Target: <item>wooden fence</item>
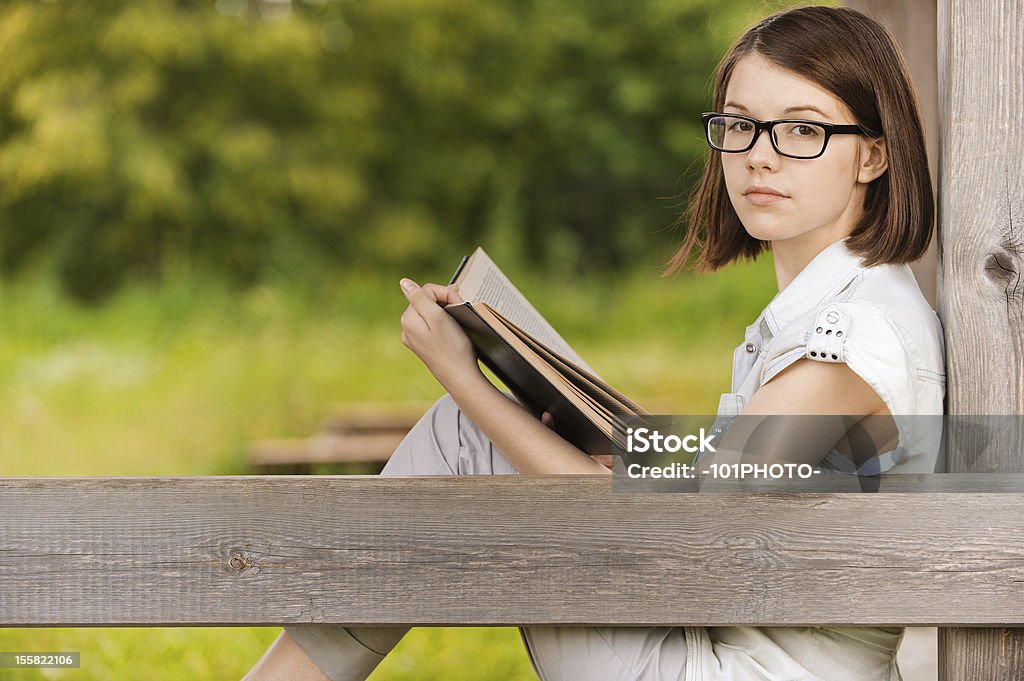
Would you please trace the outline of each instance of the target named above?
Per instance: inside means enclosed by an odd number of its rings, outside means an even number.
[[[946,488],[969,491],[936,493],[659,494],[617,490],[605,476],[387,477],[363,476],[173,478],[0,478],[0,627],[261,625],[304,623],[472,625],[552,624],[837,625],[1024,626],[1024,476],[944,476]],[[907,488],[929,476],[905,476]],[[1024,670],[1019,655],[1006,669]]]

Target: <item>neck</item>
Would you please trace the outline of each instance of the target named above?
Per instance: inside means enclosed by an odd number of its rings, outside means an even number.
[[[771,248],[779,292],[783,291],[810,262],[825,248],[847,236],[846,234],[833,233],[820,235],[809,233],[790,239],[772,241]]]
[[[858,184],[851,193],[848,202],[841,215],[833,222],[813,228],[792,238],[772,241],[771,247],[779,292],[783,291],[815,256],[832,244],[849,236],[861,217],[866,186]]]

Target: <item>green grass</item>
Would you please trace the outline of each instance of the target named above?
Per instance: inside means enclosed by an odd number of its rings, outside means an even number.
[[[280,633],[280,628],[127,628],[0,630],[0,649],[6,651],[81,652],[80,669],[0,669],[0,679],[16,681],[101,681],[149,679],[199,681],[241,679]],[[449,681],[536,681],[535,676],[516,628],[415,628],[405,637],[370,677],[371,681],[415,681],[438,679]]]
[[[80,308],[60,296],[48,282],[37,280],[0,288],[0,476],[187,475],[245,474],[243,452],[253,439],[309,435],[339,402],[433,400],[442,391],[418,359],[401,344],[398,318],[406,305],[395,281],[342,279],[313,287],[265,286],[236,294],[196,277],[151,287],[133,286],[100,308]],[[651,274],[615,280],[535,281],[516,278],[525,294],[603,377],[631,396],[653,398],[677,413],[714,414],[719,393],[728,390],[733,347],[741,342],[744,328],[776,292],[769,262],[761,262],[698,279],[686,275],[670,282]],[[280,628],[82,629],[0,630],[0,651],[82,651],[81,670],[0,670],[0,679],[240,679],[277,635]],[[420,629],[410,633],[373,677],[377,681],[436,679],[508,680],[533,677],[515,629]]]

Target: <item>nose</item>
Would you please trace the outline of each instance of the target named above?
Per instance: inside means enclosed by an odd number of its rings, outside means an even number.
[[[780,158],[773,146],[770,137],[771,133],[767,130],[759,130],[755,139],[753,147],[747,151],[747,163],[748,167],[752,168],[762,167],[771,168],[778,164]]]

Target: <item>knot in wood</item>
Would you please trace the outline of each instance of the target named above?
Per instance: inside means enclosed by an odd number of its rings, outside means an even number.
[[[231,568],[237,571],[241,571],[245,569],[249,564],[245,557],[236,554],[230,558],[229,563]]]
[[[1021,280],[1019,261],[1019,254],[1013,251],[996,251],[986,255],[984,262],[984,271],[989,280],[1002,288],[1008,302],[1024,302],[1024,284]]]

